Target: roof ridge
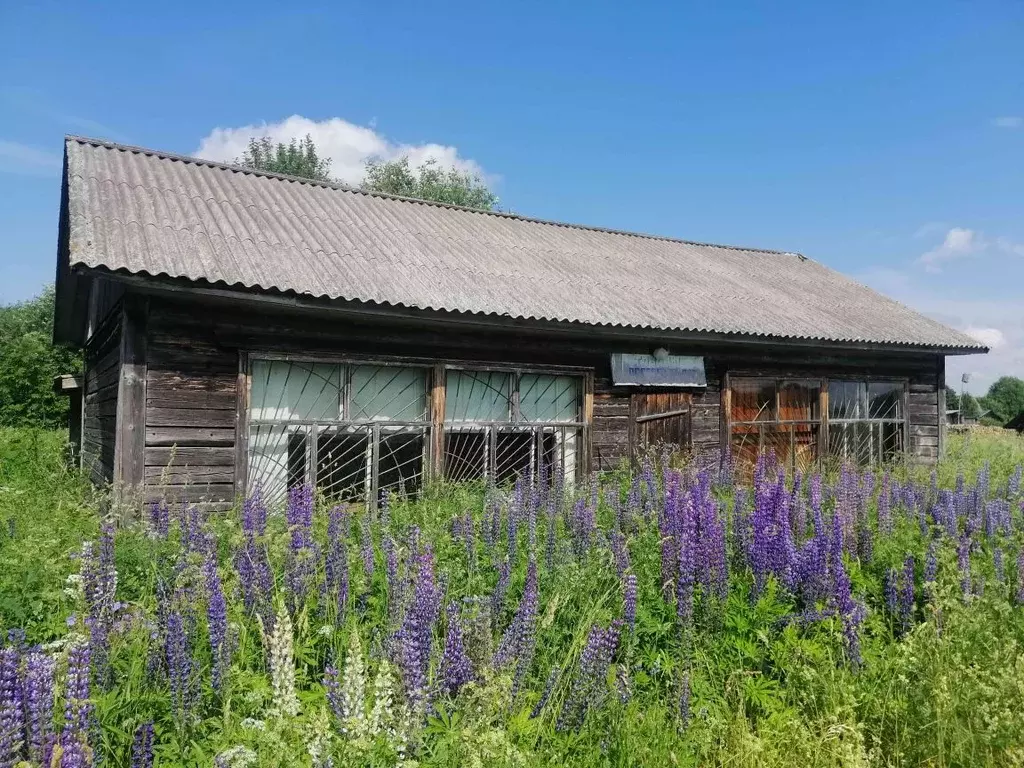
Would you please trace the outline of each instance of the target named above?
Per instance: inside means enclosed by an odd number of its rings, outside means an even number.
[[[507,212],[479,209],[364,189],[333,181],[324,181],[286,174],[266,171],[180,154],[71,134],[65,134],[65,143],[73,141],[98,147],[141,154],[157,158],[199,165],[239,173],[283,181],[288,181],[366,196],[417,204],[544,225],[630,237],[678,243],[693,246],[778,255],[796,256],[807,261],[807,257],[797,252],[772,249],[702,242],[666,236],[545,219]]]

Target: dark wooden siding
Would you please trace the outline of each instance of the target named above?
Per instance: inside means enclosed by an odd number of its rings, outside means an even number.
[[[148,320],[144,473],[147,499],[162,498],[178,501],[205,502],[211,506],[223,506],[234,499],[235,433],[237,390],[238,351],[218,343],[214,328],[203,313],[181,311],[178,307],[154,301],[151,305]]]
[[[120,324],[112,319],[95,333],[86,348],[84,358],[84,397],[82,431],[81,460],[83,468],[95,484],[102,485],[113,481],[116,425],[120,371]]]
[[[353,355],[372,357],[403,357],[576,367],[594,372],[593,420],[591,433],[592,469],[609,469],[630,458],[630,397],[637,389],[611,385],[609,355],[613,352],[647,353],[665,340],[633,341],[595,340],[577,336],[523,336],[513,331],[499,333],[337,321],[153,298],[149,308],[145,433],[145,480],[147,496],[228,504],[234,499],[236,455],[241,447],[236,444],[240,355],[250,351],[311,357]],[[691,440],[695,452],[718,451],[723,431],[722,386],[727,373],[809,376],[845,375],[904,378],[908,380],[909,446],[913,455],[930,462],[938,454],[939,431],[938,388],[940,383],[936,356],[803,351],[760,345],[723,350],[721,346],[685,346],[670,342],[673,353],[704,355],[708,387],[691,389]]]

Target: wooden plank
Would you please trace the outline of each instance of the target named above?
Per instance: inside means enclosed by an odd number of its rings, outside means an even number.
[[[216,391],[163,388],[154,390],[151,375],[147,389],[147,407],[151,409],[165,407],[206,411],[220,410],[234,412],[237,408],[237,395],[235,386]]]
[[[233,447],[235,443],[235,430],[230,428],[176,427],[148,427],[146,431],[146,447],[157,447],[177,445],[183,446]]]
[[[169,426],[192,427],[203,426],[211,428],[234,427],[236,420],[235,410],[209,410],[193,408],[173,408],[153,407],[147,409],[146,420],[147,426]]]
[[[119,489],[126,491],[143,483],[146,412],[146,321],[149,301],[144,297],[128,295],[124,298],[122,306],[121,354],[120,378],[116,422],[116,440],[114,448],[114,480]]]
[[[235,392],[237,380],[237,372],[198,375],[186,369],[159,369],[149,365],[147,389],[154,393],[207,392]]]
[[[146,466],[145,471],[146,485],[179,485],[194,484],[192,485],[234,483],[234,466],[221,467],[213,466],[168,467]]]
[[[233,463],[234,467],[234,480],[236,492],[245,493],[247,488],[248,458],[249,423],[251,388],[251,377],[249,371],[249,356],[243,351],[238,354],[236,375],[234,388],[235,392],[235,405],[233,413],[235,434],[234,455]]]
[[[432,367],[430,402],[430,418],[432,422],[429,471],[431,477],[438,478],[443,477],[444,443],[443,424],[446,405],[446,371],[444,365],[438,364]]]
[[[594,466],[592,426],[594,419],[594,380],[592,372],[587,372],[583,378],[582,405],[582,421],[586,425],[583,429],[584,437],[584,444],[582,454],[584,476],[589,474]]]
[[[910,430],[912,437],[923,436],[932,437],[936,437],[939,435],[940,429],[938,425],[929,424],[925,425],[911,425]]]
[[[234,501],[234,483],[203,483],[190,485],[157,485],[147,486],[144,494],[146,501],[165,500],[172,502],[220,502],[229,503]]]
[[[234,466],[235,460],[234,448],[230,447],[146,447],[145,452],[145,461],[147,469],[151,467],[157,467],[161,468],[171,465],[177,467],[229,467]]]

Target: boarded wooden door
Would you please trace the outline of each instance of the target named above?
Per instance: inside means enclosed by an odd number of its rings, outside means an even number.
[[[631,416],[630,423],[631,430],[630,441],[633,455],[667,444],[675,450],[688,450],[691,446],[691,403],[692,397],[689,393],[671,392],[660,393],[636,393],[631,396],[630,407]]]

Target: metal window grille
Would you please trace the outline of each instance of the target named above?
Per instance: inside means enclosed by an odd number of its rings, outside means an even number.
[[[268,504],[282,504],[289,488],[305,484],[316,486],[328,497],[342,501],[373,501],[384,489],[413,497],[421,488],[429,447],[430,424],[427,403],[427,368],[405,366],[340,364],[258,359],[251,361],[250,403],[248,445],[248,487],[260,487]]]
[[[446,478],[457,481],[484,479],[499,484],[511,481],[521,473],[530,472],[552,478],[562,472],[567,482],[574,482],[583,450],[582,377],[511,371],[449,369],[447,373],[443,427],[443,470]]]
[[[820,413],[820,394],[827,382],[817,379],[779,379],[764,377],[736,377],[731,379],[730,445],[733,456],[739,463],[752,464],[759,453],[773,451],[781,464],[791,470],[805,471],[817,464],[822,446],[826,455],[863,464],[873,464],[895,459],[904,449],[905,422],[904,403],[904,386],[901,382],[881,381],[827,380],[828,414]]]

